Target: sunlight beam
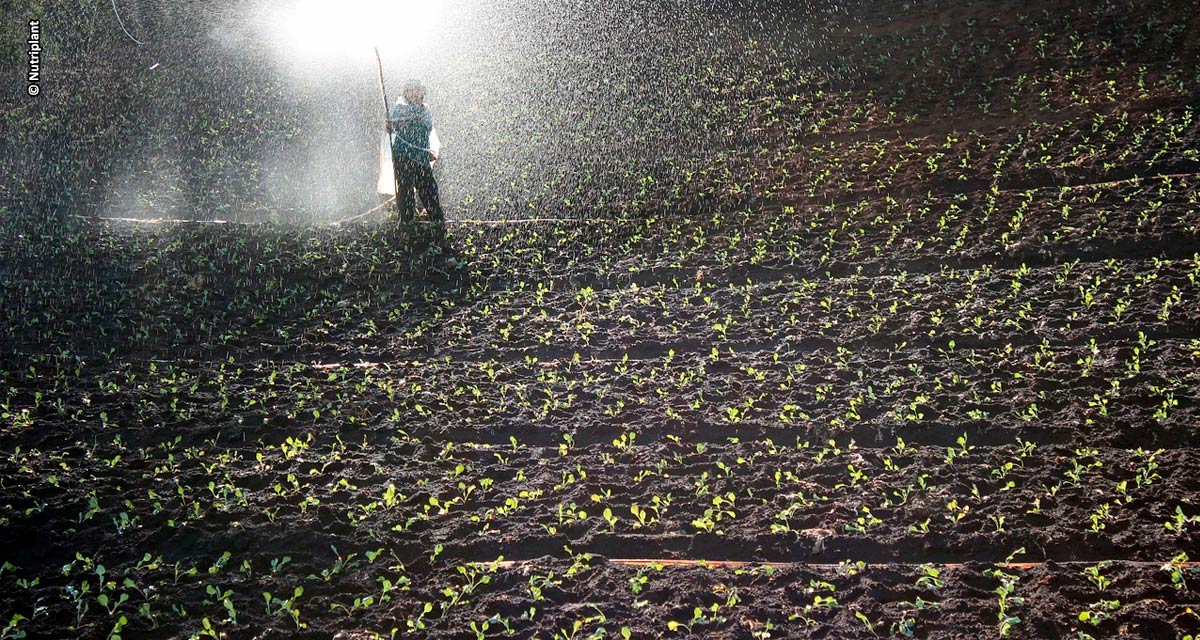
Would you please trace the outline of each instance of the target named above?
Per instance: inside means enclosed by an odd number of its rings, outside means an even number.
[[[388,56],[411,55],[432,42],[444,16],[445,2],[437,0],[295,0],[290,2],[280,2],[272,7],[270,17],[272,42],[295,62],[342,62],[359,61],[373,57],[373,47],[377,46]]]

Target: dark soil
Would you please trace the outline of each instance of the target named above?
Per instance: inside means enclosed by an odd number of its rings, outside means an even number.
[[[818,48],[785,48],[775,36],[747,47],[744,74],[713,90],[737,106],[717,119],[739,130],[727,154],[700,157],[600,205],[619,214],[582,222],[483,226],[453,223],[444,254],[429,249],[428,233],[374,220],[342,228],[239,225],[137,225],[8,214],[0,249],[0,543],[1,637],[157,638],[648,637],[1188,638],[1200,632],[1200,577],[1188,558],[1200,546],[1200,197],[1195,8],[1186,2],[994,4],[925,2],[893,15],[848,4]],[[711,561],[634,565],[627,559]]]

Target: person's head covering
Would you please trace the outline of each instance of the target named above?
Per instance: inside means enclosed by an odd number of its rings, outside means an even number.
[[[410,102],[417,101],[423,102],[426,95],[426,88],[419,80],[411,79],[404,84],[402,91],[402,95],[406,101]]]

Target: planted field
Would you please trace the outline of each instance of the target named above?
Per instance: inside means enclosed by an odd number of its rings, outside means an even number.
[[[585,216],[569,222],[450,226],[451,263],[388,221],[298,229],[264,225],[150,225],[8,216],[0,246],[0,542],[0,638],[659,637],[784,638],[1195,638],[1200,627],[1200,298],[1200,142],[1195,8],[1183,2],[1087,3],[1035,11],[1016,2],[1011,13],[928,1],[903,19],[862,10],[842,33],[806,50],[749,41],[740,74],[710,79],[722,111],[706,123],[730,126],[730,150],[580,188],[538,217]],[[534,186],[511,197],[548,201]]]

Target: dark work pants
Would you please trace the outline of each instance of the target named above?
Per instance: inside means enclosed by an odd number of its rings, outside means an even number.
[[[441,222],[444,217],[439,196],[438,187],[429,163],[417,161],[401,156],[396,158],[397,210],[401,221],[412,221],[415,215],[416,207],[413,191],[416,190],[432,221]]]

